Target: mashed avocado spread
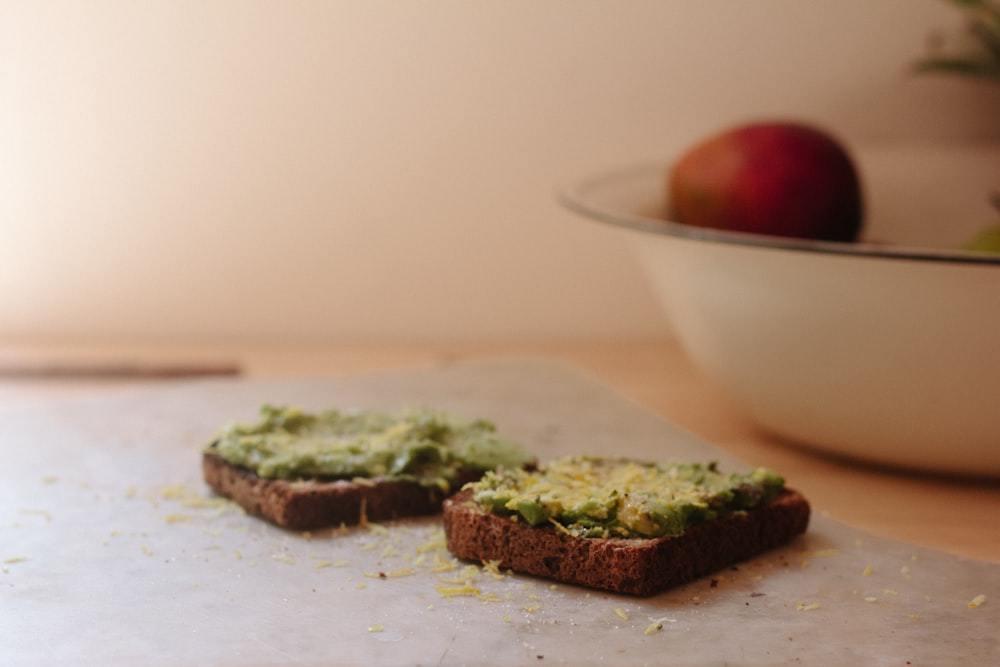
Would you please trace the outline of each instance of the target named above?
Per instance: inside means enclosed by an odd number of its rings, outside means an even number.
[[[681,534],[690,525],[728,514],[747,510],[771,500],[784,489],[784,478],[762,467],[747,473],[720,474],[715,463],[656,463],[592,457],[568,457],[555,460],[540,470],[505,469],[487,473],[480,481],[466,485],[474,491],[474,499],[490,511],[516,517],[532,525],[551,524],[560,530],[579,537],[654,537]]]
[[[532,457],[517,444],[498,436],[492,423],[482,419],[469,421],[445,412],[412,409],[397,412],[325,410],[311,414],[297,408],[265,405],[260,408],[260,421],[252,424],[231,424],[223,429],[206,449],[232,464],[248,469],[265,478],[296,479],[345,479],[378,477],[412,481],[446,490],[454,483],[459,471],[485,471],[497,468],[518,468],[532,461]]]

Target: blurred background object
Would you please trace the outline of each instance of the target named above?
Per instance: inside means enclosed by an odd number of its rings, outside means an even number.
[[[830,127],[852,145],[878,153],[1000,144],[996,88],[943,77],[915,77],[910,66],[933,31],[961,28],[963,17],[940,0],[759,0],[749,4],[651,0],[470,3],[458,0],[349,2],[33,1],[14,0],[0,6],[0,336],[158,339],[220,338],[463,339],[529,336],[656,336],[669,329],[628,250],[607,229],[579,223],[554,200],[558,183],[598,167],[672,156],[698,136],[749,117],[797,118]],[[953,165],[921,168],[908,158],[901,161],[933,182],[936,167],[960,182]],[[908,192],[890,192],[883,209],[903,204]]]

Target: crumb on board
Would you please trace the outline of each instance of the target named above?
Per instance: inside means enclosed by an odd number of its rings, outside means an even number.
[[[797,603],[796,608],[799,611],[813,611],[818,609],[822,606],[818,603],[807,603],[801,601]]]
[[[662,617],[660,618],[649,618],[650,623],[643,632],[644,635],[650,636],[655,634],[662,630],[664,626],[664,623],[673,623],[677,620],[666,617]]]
[[[478,596],[482,593],[480,589],[467,580],[459,586],[447,586],[439,583],[436,587],[438,593],[447,598],[459,596]]]
[[[496,579],[500,579],[504,577],[500,569],[500,560],[488,560],[483,562],[482,568],[483,572],[491,576]]]
[[[968,608],[972,609],[976,608],[984,604],[986,600],[985,594],[979,594],[972,599],[968,603]]]

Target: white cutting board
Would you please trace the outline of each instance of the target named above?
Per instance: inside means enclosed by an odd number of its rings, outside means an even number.
[[[308,535],[283,531],[214,501],[200,479],[200,449],[227,420],[252,420],[261,402],[320,408],[433,406],[493,419],[502,431],[530,445],[543,461],[560,454],[581,453],[720,460],[727,469],[743,465],[572,369],[545,361],[463,363],[430,369],[333,379],[203,380],[85,400],[71,400],[0,412],[0,663],[15,665],[409,665],[494,664],[895,665],[1000,664],[1000,565],[971,561],[862,533],[826,518],[817,507],[806,537],[735,568],[646,600],[615,595],[504,573],[501,577],[453,562],[442,547],[439,522],[432,518]]]

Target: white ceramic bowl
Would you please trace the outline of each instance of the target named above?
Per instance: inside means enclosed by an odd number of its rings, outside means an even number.
[[[762,428],[792,443],[849,458],[940,473],[1000,476],[1000,256],[875,244],[814,242],[707,230],[663,220],[665,166],[651,165],[624,169],[589,178],[561,193],[563,205],[584,216],[618,226],[625,234],[667,312],[678,339],[697,365]]]

